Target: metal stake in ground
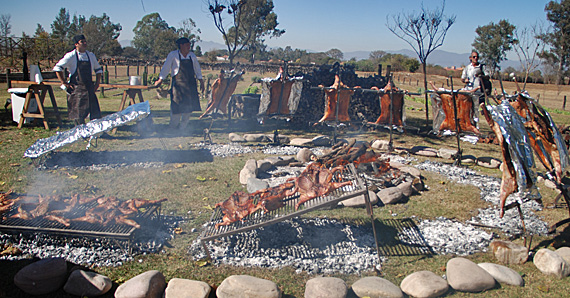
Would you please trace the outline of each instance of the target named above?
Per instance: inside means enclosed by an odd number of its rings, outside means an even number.
[[[453,88],[453,80],[452,76],[449,77],[451,88],[453,105],[454,111],[454,115],[456,131],[457,151],[455,158],[454,165],[461,165],[462,154],[462,150],[460,146],[460,137],[459,135],[460,131],[460,127],[458,119],[457,114],[456,96],[455,91]]]
[[[392,79],[392,73],[388,78],[390,86],[392,86],[392,88],[390,88],[389,95],[390,99],[389,112],[389,137],[388,151],[390,154],[393,150],[393,89],[394,85]]]

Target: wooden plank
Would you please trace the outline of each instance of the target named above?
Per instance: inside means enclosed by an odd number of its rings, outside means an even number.
[[[145,90],[157,88],[154,86],[135,85],[121,84],[100,84],[99,87],[110,88],[115,88],[134,89],[138,89]],[[17,84],[38,85],[45,85],[60,86],[62,82],[50,81],[43,81],[39,84],[33,81],[11,81],[12,84]]]

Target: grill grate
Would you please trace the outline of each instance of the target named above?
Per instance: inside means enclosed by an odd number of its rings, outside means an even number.
[[[17,213],[18,203],[4,214],[5,219],[0,221],[0,232],[14,232],[18,233],[33,232],[37,232],[49,234],[92,237],[106,237],[123,240],[130,240],[133,234],[137,228],[124,224],[112,224],[106,225],[96,224],[85,222],[77,222],[71,221],[68,227],[58,222],[45,219],[46,218],[35,218],[30,220],[26,220],[18,218],[11,218],[9,217]],[[160,204],[148,207],[132,219],[139,222],[150,219],[153,214],[160,214]],[[97,200],[89,203],[77,206],[72,212],[67,213],[66,218],[74,218],[82,216],[85,211],[98,205]]]
[[[215,224],[222,222],[223,214],[220,207],[215,209],[209,221],[206,225],[200,237],[202,241],[207,241],[243,232],[279,222],[289,219],[314,210],[334,205],[343,200],[367,193],[367,188],[361,178],[357,176],[354,166],[350,164],[344,170],[340,179],[335,177],[334,182],[344,182],[351,181],[352,184],[340,188],[324,196],[318,197],[306,202],[300,206],[298,210],[295,210],[295,204],[298,202],[299,194],[295,194],[284,199],[285,206],[268,213],[259,210],[249,215],[242,220],[226,226],[221,226],[216,230]],[[255,197],[253,203],[257,203],[258,197]]]

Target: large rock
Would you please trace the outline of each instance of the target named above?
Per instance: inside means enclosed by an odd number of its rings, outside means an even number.
[[[546,274],[553,275],[561,279],[569,275],[570,273],[570,268],[564,259],[554,251],[544,248],[542,248],[536,252],[533,260],[534,264],[542,273]]]
[[[477,165],[487,168],[496,169],[501,165],[502,161],[498,159],[491,157],[479,157],[477,160]]]
[[[477,160],[477,158],[475,156],[471,155],[462,155],[461,163],[466,165],[475,164]]]
[[[360,279],[353,284],[352,287],[353,292],[359,297],[374,297],[397,298],[404,297],[403,293],[398,286],[395,285],[391,282],[383,278],[378,277],[374,276],[368,276]]]
[[[397,187],[390,187],[377,192],[377,196],[385,205],[398,203],[400,201],[404,198],[404,196],[401,190]]]
[[[262,189],[265,189],[269,187],[269,183],[267,181],[252,177],[250,177],[247,182],[247,191],[250,193],[252,193]]]
[[[211,291],[211,287],[206,283],[202,281],[189,280],[187,279],[174,278],[169,281],[164,294],[164,298],[207,298]]]
[[[166,281],[164,275],[160,272],[156,270],[151,270],[138,275],[128,280],[117,288],[115,294],[115,298],[162,298],[166,287]]]
[[[244,134],[243,138],[248,142],[269,142],[270,140],[263,134]]]
[[[441,277],[430,271],[419,271],[409,275],[403,279],[400,285],[402,291],[412,297],[425,298],[439,297],[440,296],[447,292],[449,287],[447,282]]]
[[[524,285],[524,281],[519,273],[505,266],[492,263],[479,263],[478,265],[490,274],[495,280],[501,284],[505,284],[522,287]]]
[[[228,137],[230,142],[246,142],[246,141],[243,136],[241,136],[235,133],[229,133]]]
[[[347,199],[340,202],[338,204],[346,207],[366,207],[365,200],[365,195],[363,194],[358,196]],[[375,205],[378,201],[378,197],[376,195],[373,191],[368,191],[369,195],[369,198],[371,205]]]
[[[570,265],[570,247],[561,247],[555,251],[558,255],[564,259],[566,263]]]
[[[481,292],[493,288],[496,283],[495,279],[486,271],[473,262],[464,258],[459,257],[448,260],[446,270],[448,283],[454,290],[465,292]]]
[[[243,169],[239,172],[239,175],[240,183],[245,185],[250,177],[252,177],[256,178],[258,173],[257,162],[255,159],[251,159],[247,161],[246,162]]]
[[[382,140],[378,139],[373,142],[372,143],[371,147],[374,149],[386,151],[389,150],[389,140]]]
[[[306,163],[311,162],[316,156],[310,149],[306,148],[301,148],[303,149],[300,149],[296,156],[296,159],[301,162]]]
[[[425,146],[415,146],[409,151],[413,154],[414,154],[427,157],[437,157],[438,155],[438,150]]]
[[[457,154],[457,150],[456,149],[440,148],[438,151],[438,157],[445,159],[454,159],[455,155]]]
[[[246,275],[233,275],[226,278],[219,286],[216,291],[217,298],[239,298],[243,297],[260,298],[279,298],[282,294],[276,284],[271,281]]]
[[[65,292],[70,293],[68,294],[84,297],[94,297],[102,295],[108,292],[112,287],[112,283],[111,279],[106,276],[99,274],[95,272],[80,270],[74,270],[70,275],[66,283],[63,288]]]
[[[307,298],[345,298],[348,291],[346,283],[342,279],[333,277],[317,277],[309,280],[306,282],[304,297]]]
[[[24,267],[17,272],[14,277],[14,284],[20,289],[30,295],[41,295],[50,293],[56,291],[65,283],[67,275],[67,264],[64,258],[48,258],[35,262]]]
[[[421,177],[421,173],[420,170],[414,167],[410,166],[403,166],[399,168],[400,171],[405,172],[413,176],[414,177],[420,178]]]
[[[493,240],[490,244],[490,246],[496,259],[500,262],[504,264],[523,264],[527,261],[528,257],[528,249],[524,246],[519,245],[515,243],[507,241]]]
[[[262,159],[264,160],[258,160],[257,163],[258,173],[261,172],[265,172],[273,168],[273,162],[267,159]]]
[[[410,197],[414,192],[413,181],[405,181],[401,183],[396,186],[401,190],[403,195],[406,197]]]
[[[293,138],[292,140],[291,138],[289,145],[296,146],[309,146],[313,145],[312,140],[313,139],[303,138]]]
[[[312,140],[312,144],[315,146],[330,146],[332,142],[332,141],[329,136],[319,135],[321,136],[314,137]]]

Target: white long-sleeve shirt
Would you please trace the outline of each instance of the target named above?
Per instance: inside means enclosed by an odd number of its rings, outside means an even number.
[[[60,72],[67,68],[69,72],[69,76],[73,75],[76,71],[77,67],[77,60],[75,56],[76,49],[65,54],[63,58],[54,66],[53,71]],[[77,51],[79,60],[80,61],[90,61],[91,65],[92,71],[96,73],[103,73],[103,71],[95,56],[92,52],[87,51],[83,53]]]
[[[180,59],[192,59],[194,71],[197,79],[202,79],[201,69],[196,56],[193,52],[189,52],[189,53],[186,57],[181,54],[179,50],[176,50],[169,53],[163,66],[160,72],[159,77],[161,80],[167,77],[169,72],[173,78],[178,72],[180,67]]]

